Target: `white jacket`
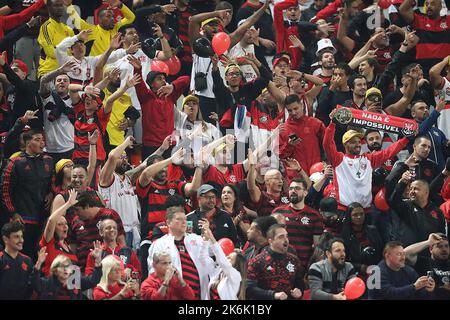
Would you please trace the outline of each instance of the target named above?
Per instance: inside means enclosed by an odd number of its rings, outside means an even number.
[[[191,258],[197,269],[200,280],[200,287],[201,291],[200,296],[202,300],[209,300],[209,279],[215,272],[216,267],[215,263],[209,255],[209,243],[204,241],[201,236],[194,234],[186,234],[184,238],[184,244]],[[148,260],[147,258],[149,274],[154,273],[153,262],[153,256],[155,252],[166,251],[170,253],[172,265],[182,274],[182,269],[180,256],[178,251],[174,242],[175,238],[170,233],[153,242],[149,249]]]
[[[215,255],[218,266],[215,268],[214,273],[210,278],[208,289],[209,293],[211,286],[220,276],[223,272],[224,276],[220,281],[217,287],[217,290],[221,300],[238,300],[237,296],[239,292],[240,284],[242,279],[240,273],[234,268],[226,257],[218,242],[211,245],[211,249]]]

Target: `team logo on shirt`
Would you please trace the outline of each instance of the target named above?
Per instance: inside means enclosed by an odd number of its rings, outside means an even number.
[[[302,217],[300,221],[301,221],[303,225],[309,225],[310,223],[310,219],[307,217]]]
[[[282,203],[287,204],[289,203],[289,201],[288,197],[284,196],[281,198],[281,201]]]
[[[443,29],[447,29],[447,25],[446,22],[442,22],[440,25],[441,28]]]
[[[362,163],[361,166],[361,170],[366,170],[367,168],[367,164],[366,163]]]
[[[21,268],[25,271],[29,270],[28,269],[28,266],[24,261],[21,265]]]
[[[261,116],[259,120],[260,120],[261,123],[266,123],[268,120],[267,116]]]
[[[121,260],[123,263],[124,264],[128,263],[127,262],[127,257],[123,255],[121,255],[119,256]]]
[[[431,211],[430,215],[435,219],[438,219],[438,216],[436,211]]]
[[[424,170],[424,174],[427,176],[432,176],[432,170],[428,168]]]
[[[286,268],[290,273],[295,272],[295,265],[293,264],[289,261],[289,262],[286,267]]]
[[[391,55],[390,52],[386,52],[383,54],[384,58],[389,59],[391,59]]]
[[[78,67],[74,67],[72,71],[75,76],[77,76],[81,75],[81,68]]]
[[[237,181],[237,179],[235,175],[230,175],[229,180],[231,183],[236,183]]]
[[[93,124],[94,122],[94,118],[91,118],[87,120],[87,124]]]
[[[175,194],[175,190],[173,189],[169,189],[169,194],[173,196]]]
[[[102,221],[98,221],[100,222],[97,222],[96,226],[100,231],[100,226]],[[80,229],[81,231],[81,228]]]
[[[269,271],[273,271],[273,270],[272,266],[268,266],[266,270]]]

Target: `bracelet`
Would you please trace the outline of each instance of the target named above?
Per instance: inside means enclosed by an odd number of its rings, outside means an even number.
[[[97,144],[93,143],[95,144],[90,143],[90,145],[94,145],[93,146]]]

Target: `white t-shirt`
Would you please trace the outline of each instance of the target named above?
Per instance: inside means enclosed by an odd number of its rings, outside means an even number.
[[[106,205],[106,207],[115,210],[119,214],[122,220],[125,232],[133,231],[133,227],[139,229],[139,225],[140,204],[133,185],[130,178],[127,175],[123,181],[117,173],[113,172],[113,183],[108,187],[104,187],[98,186],[98,189]]]
[[[450,81],[446,78],[444,76],[444,84],[443,88],[439,92],[438,96],[436,98],[437,102],[439,101],[439,97],[443,96],[446,102],[446,106],[445,107],[440,113],[441,113],[437,121],[437,127],[444,132],[445,136],[450,139]]]
[[[72,150],[74,147],[74,127],[68,118],[66,114],[62,113],[60,117],[56,120],[52,122],[48,121],[48,116],[51,110],[44,110],[44,126],[46,141],[46,151],[50,153],[63,153]],[[43,99],[44,106],[50,102],[55,102],[51,94],[48,98]],[[67,98],[63,99],[65,103],[68,107],[72,108],[72,104],[71,100],[68,95]]]
[[[133,66],[129,62],[126,56],[117,61],[113,66],[120,68],[121,72],[120,79],[121,77],[121,86],[123,86],[128,79],[129,76],[133,76],[134,70]],[[140,60],[142,65],[142,82],[148,87],[146,80],[147,76],[150,71],[151,67],[150,65],[152,61],[140,48],[133,56]],[[137,97],[136,91],[135,87],[132,87],[125,92],[131,97],[132,105],[134,107],[138,110],[141,110],[141,106]]]

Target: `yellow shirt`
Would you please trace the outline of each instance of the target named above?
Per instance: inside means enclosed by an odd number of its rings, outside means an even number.
[[[111,39],[118,31],[121,26],[133,23],[135,19],[135,15],[129,8],[123,5],[120,9],[124,16],[124,18],[120,22],[116,23],[113,29],[109,30],[104,29],[99,25],[92,25],[88,23],[84,20],[80,18],[78,14],[72,6],[68,7],[67,11],[70,16],[74,21],[75,26],[79,29],[84,30],[91,29],[93,32],[86,42],[93,41],[93,44],[90,51],[89,56],[97,56],[103,54],[109,48]]]
[[[117,146],[123,143],[125,138],[123,137],[125,136],[124,131],[119,129],[119,124],[124,118],[124,113],[131,105],[132,107],[131,99],[128,94],[124,94],[118,99],[113,103],[112,111],[111,112],[110,119],[107,125],[107,132],[109,137],[110,145]],[[105,97],[104,101],[110,97],[112,93],[108,89],[104,88]]]
[[[56,59],[55,50],[56,46],[63,40],[68,37],[74,36],[73,30],[69,28],[66,24],[59,22],[51,18],[49,18],[40,28],[40,30],[38,38],[38,42],[41,48],[41,54],[38,72],[38,77],[45,75],[45,74],[58,68],[58,64]]]

